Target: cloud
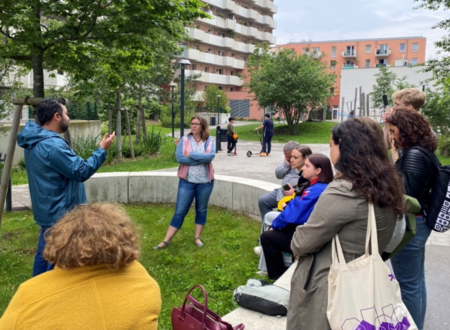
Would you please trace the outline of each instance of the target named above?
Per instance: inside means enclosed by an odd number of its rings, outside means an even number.
[[[438,22],[449,18],[449,12],[441,9],[434,11],[422,9],[414,9],[419,4],[413,0],[358,0],[356,5],[354,0],[327,0],[303,2],[299,0],[275,0],[279,13],[275,16],[278,26],[274,33],[278,44],[294,41],[298,42],[310,40],[314,41],[394,37],[422,36],[427,38],[427,58],[435,57],[436,53],[434,43],[450,33],[440,29],[432,29]]]

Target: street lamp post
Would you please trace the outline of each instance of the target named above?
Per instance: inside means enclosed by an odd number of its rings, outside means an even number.
[[[220,125],[220,99],[221,95],[217,95],[217,110],[218,116],[217,125]]]
[[[172,81],[169,85],[170,89],[171,87],[171,91],[172,113],[172,138],[174,138],[174,120],[175,116],[174,109],[174,89],[177,85],[173,82]]]
[[[184,104],[185,84],[185,66],[187,65],[191,65],[191,63],[189,60],[181,58],[182,59],[178,59],[176,63],[181,65],[181,76],[180,103],[180,138],[184,136]]]

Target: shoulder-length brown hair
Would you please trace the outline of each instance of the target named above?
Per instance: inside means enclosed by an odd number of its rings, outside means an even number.
[[[140,257],[138,237],[131,221],[122,208],[113,204],[98,203],[100,204],[81,205],[66,214],[45,236],[46,244],[43,254],[45,259],[51,263],[63,269],[68,269],[98,265],[103,265],[115,269],[129,264]]]
[[[298,145],[293,148],[293,150],[296,150],[299,151],[302,155],[305,160],[308,156],[312,154],[312,153],[311,149],[307,146],[303,145]]]
[[[346,180],[352,183],[353,189],[361,194],[366,200],[382,207],[390,207],[401,217],[404,211],[403,194],[403,185],[399,174],[394,165],[390,163],[381,130],[375,129],[368,126],[357,120],[348,120],[336,126],[332,129],[332,139],[334,143],[339,146],[339,151],[340,155],[335,167],[339,172],[339,178]]]
[[[307,157],[307,158],[312,165],[316,168],[320,168],[321,172],[318,177],[318,182],[325,183],[330,183],[333,179],[333,172],[330,159],[326,156],[321,154],[312,154]]]
[[[399,132],[398,139],[395,140],[395,147],[400,148],[407,149],[415,145],[418,145],[430,150],[433,151],[437,148],[436,138],[432,131],[429,123],[425,117],[417,111],[404,108],[399,108],[386,118],[386,123],[397,127]]]
[[[192,120],[197,119],[200,121],[201,128],[200,137],[202,141],[206,141],[209,137],[210,136],[209,127],[207,120],[203,117],[198,115],[191,117],[191,123],[192,121]],[[187,134],[190,135],[194,135],[191,133]]]

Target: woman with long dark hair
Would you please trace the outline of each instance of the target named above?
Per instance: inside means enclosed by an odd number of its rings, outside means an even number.
[[[296,227],[305,223],[313,210],[315,205],[321,194],[326,188],[333,178],[333,173],[331,163],[328,157],[320,154],[311,154],[306,159],[302,168],[302,172],[303,178],[309,181],[302,193],[289,202],[285,208],[273,221],[271,228],[260,236],[269,278],[275,280],[279,278],[287,269],[284,263],[282,253],[292,254],[290,243],[295,231]]]
[[[423,210],[427,208],[430,196],[430,190],[434,182],[435,172],[435,164],[440,164],[434,153],[437,147],[436,139],[427,120],[417,111],[404,108],[397,108],[395,112],[385,119],[396,148],[401,150],[400,157],[395,164],[403,177],[403,183],[406,194],[417,199],[423,209],[416,216],[417,235],[390,260],[396,277],[400,285],[403,300],[419,329],[423,329],[427,302],[424,265],[425,261],[425,244],[431,232],[431,228],[427,226],[424,215]]]
[[[383,139],[382,131],[355,119],[344,122],[333,128],[330,141],[330,158],[338,173],[322,194],[308,220],[304,225],[297,227],[292,240],[291,249],[299,259],[291,281],[291,289],[287,320],[287,329],[299,330],[306,329],[330,329],[326,314],[328,295],[328,276],[331,264],[331,242],[338,232],[346,262],[356,259],[365,253],[365,243],[368,219],[369,202],[374,203],[380,253],[384,250],[391,238],[397,221],[403,213],[403,191],[399,174],[389,161]]]

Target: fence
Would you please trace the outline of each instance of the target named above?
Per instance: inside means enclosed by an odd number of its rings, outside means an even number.
[[[99,120],[97,105],[97,103],[86,102],[84,105],[80,103],[71,102],[66,106],[68,111],[68,115],[71,120]],[[33,107],[28,107],[28,119],[29,119],[34,117],[34,111]]]

